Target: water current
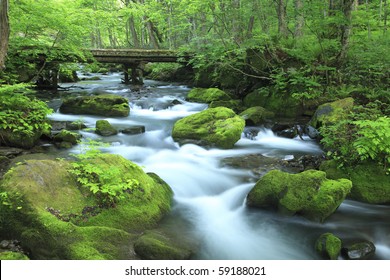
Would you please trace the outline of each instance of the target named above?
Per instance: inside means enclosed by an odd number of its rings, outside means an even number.
[[[249,137],[244,133],[233,149],[226,150],[206,148],[191,144],[181,146],[172,140],[171,133],[174,122],[181,118],[201,111],[207,108],[207,104],[191,103],[184,100],[189,89],[186,85],[170,84],[149,80],[145,80],[145,87],[139,92],[130,90],[129,86],[121,84],[121,76],[117,74],[104,75],[100,81],[79,82],[75,85],[84,89],[74,89],[62,95],[76,95],[81,91],[118,94],[129,99],[131,110],[129,118],[106,118],[109,122],[119,129],[134,125],[143,125],[146,129],[145,133],[137,135],[120,134],[108,137],[101,137],[88,130],[80,131],[86,139],[93,139],[109,143],[109,147],[103,151],[118,154],[143,166],[146,172],[155,172],[169,184],[174,192],[174,201],[172,213],[163,221],[162,228],[171,235],[191,243],[199,249],[194,258],[199,259],[250,259],[283,260],[290,259],[301,260],[318,258],[314,249],[315,240],[322,233],[331,232],[347,239],[364,239],[372,241],[376,247],[376,259],[390,259],[390,206],[375,206],[346,200],[332,216],[322,224],[311,222],[299,217],[285,217],[271,211],[248,209],[245,205],[245,197],[260,176],[250,169],[233,167],[223,163],[224,159],[252,155],[261,155],[274,160],[292,159],[302,155],[317,155],[323,153],[318,145],[306,137],[302,140],[277,137],[272,131],[254,127],[249,129],[260,131],[256,137]],[[63,121],[81,120],[92,128],[100,117],[62,114],[57,111],[49,117],[54,120]],[[80,152],[80,145],[62,153]],[[50,104],[58,104],[59,99],[53,99]]]

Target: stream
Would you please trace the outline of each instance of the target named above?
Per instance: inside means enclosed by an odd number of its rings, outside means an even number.
[[[277,137],[271,131],[258,127],[246,128],[260,132],[256,137],[250,137],[245,132],[233,149],[226,150],[205,148],[192,144],[180,146],[172,140],[171,133],[173,125],[178,119],[204,110],[208,106],[204,104],[185,102],[185,97],[189,90],[188,86],[145,80],[145,87],[139,92],[130,90],[129,86],[121,84],[121,74],[116,73],[108,75],[99,75],[100,81],[82,81],[75,84],[61,84],[65,87],[73,85],[84,88],[71,90],[61,95],[76,95],[81,91],[92,93],[111,93],[120,95],[129,99],[131,109],[129,118],[105,118],[118,129],[134,125],[143,125],[146,129],[145,133],[137,135],[118,134],[114,136],[102,137],[88,130],[80,131],[84,139],[92,139],[110,143],[109,147],[103,148],[104,152],[119,154],[143,167],[146,172],[155,172],[170,185],[174,192],[174,202],[172,212],[162,222],[162,229],[176,238],[189,242],[198,249],[194,259],[237,259],[294,260],[318,259],[314,246],[315,241],[322,233],[331,232],[344,239],[364,239],[372,241],[376,247],[375,259],[390,259],[390,206],[370,205],[346,200],[333,215],[322,224],[312,222],[300,217],[285,217],[274,212],[256,209],[250,209],[245,206],[245,197],[260,176],[247,168],[235,168],[223,162],[227,158],[242,157],[248,155],[260,155],[277,160],[296,158],[302,155],[318,155],[323,153],[318,145],[306,137],[302,140]],[[64,121],[82,120],[89,128],[94,128],[96,120],[103,117],[80,115],[65,115],[57,111],[50,116],[51,120]],[[69,150],[56,151],[65,156],[70,153],[78,153],[82,148],[78,145]],[[48,103],[54,108],[61,101],[58,96]],[[265,166],[264,170],[272,168]]]

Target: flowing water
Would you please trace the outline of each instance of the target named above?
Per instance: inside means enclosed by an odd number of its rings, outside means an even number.
[[[245,132],[233,149],[225,150],[206,148],[191,144],[180,146],[172,140],[171,133],[174,122],[181,118],[205,109],[208,105],[186,102],[185,97],[189,89],[182,85],[173,85],[145,80],[145,88],[139,92],[130,90],[128,86],[120,84],[120,74],[105,75],[101,81],[76,83],[83,91],[112,93],[127,97],[130,101],[131,110],[130,117],[106,119],[119,129],[134,125],[143,125],[147,128],[145,134],[133,135],[119,134],[115,136],[101,137],[92,132],[81,131],[85,139],[89,138],[109,143],[109,148],[104,148],[105,152],[119,154],[143,166],[146,172],[155,172],[169,184],[174,192],[174,203],[172,212],[163,222],[163,229],[177,238],[189,241],[199,249],[194,258],[201,259],[317,259],[313,246],[317,237],[324,232],[332,232],[346,239],[368,239],[376,244],[376,259],[390,259],[390,206],[373,206],[346,200],[336,212],[323,224],[314,223],[299,217],[284,217],[273,212],[246,208],[245,197],[259,177],[249,169],[238,169],[222,163],[224,159],[246,155],[260,154],[269,158],[282,159],[289,159],[303,155],[317,155],[323,153],[317,144],[309,139],[288,139],[275,136],[272,131],[259,128],[249,128],[261,132],[255,137],[246,137]],[[93,116],[65,115],[57,112],[52,115],[50,119],[63,121],[82,120],[89,127],[93,128],[99,117]],[[67,153],[80,151],[80,145],[62,152]],[[66,94],[76,94],[79,90],[71,90]],[[53,100],[51,104],[57,104],[59,100]]]

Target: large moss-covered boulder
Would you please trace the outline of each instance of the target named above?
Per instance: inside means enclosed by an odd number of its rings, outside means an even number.
[[[313,170],[308,170],[298,174],[291,174],[276,170],[272,170],[261,178],[247,196],[247,205],[252,207],[267,208],[276,208],[282,213],[291,215],[295,214],[299,214],[311,220],[322,222],[334,212],[344,200],[346,196],[350,191],[352,187],[352,182],[346,179],[332,180],[327,179],[325,172]]]
[[[264,124],[275,116],[276,115],[272,112],[271,112],[260,106],[257,106],[249,108],[247,110],[243,111],[240,115],[246,122],[247,125],[262,125]]]
[[[184,118],[176,122],[173,128],[172,135],[173,139],[181,143],[185,143],[190,142],[202,145],[213,146],[221,148],[232,148],[236,142],[240,139],[242,133],[245,126],[245,121],[230,109],[223,107],[218,107],[216,108],[211,108]]]
[[[210,103],[213,101],[226,101],[231,99],[231,97],[225,92],[217,88],[207,88],[209,89],[203,88],[193,88],[195,89],[191,89],[186,98],[186,100],[191,102],[206,103]]]
[[[129,115],[130,110],[128,102],[126,98],[116,95],[110,94],[101,94],[103,95],[91,96],[85,96],[73,97],[65,99],[62,104],[60,108],[61,113],[70,114],[85,114],[101,116],[110,117],[125,117]]]
[[[134,246],[135,253],[142,259],[149,260],[181,260],[190,259],[192,252],[187,248],[173,239],[157,231],[148,231],[135,241]]]
[[[75,168],[70,162],[63,160],[27,160],[23,163],[15,166],[10,171],[6,173],[1,183],[0,193],[6,193],[6,196],[1,196],[0,210],[0,237],[16,238],[21,241],[22,247],[28,249],[34,259],[127,259],[134,258],[132,241],[139,232],[155,227],[163,216],[169,211],[172,197],[172,191],[168,185],[155,174],[146,174],[142,168],[118,155],[102,154],[89,159],[82,160],[91,170],[95,170],[94,180],[101,176],[100,181],[108,184],[111,175],[115,177],[117,182],[134,182],[136,186],[128,191],[121,193],[114,205],[101,204],[103,192],[96,192],[78,183],[76,179],[82,177],[76,172],[69,172]]]
[[[317,252],[322,258],[327,259],[336,260],[340,254],[342,246],[342,242],[340,238],[331,233],[323,233],[317,240],[315,246],[315,248]]]
[[[320,170],[326,172],[328,178],[333,179],[347,178],[352,181],[353,186],[349,195],[347,196],[351,199],[372,204],[390,204],[390,175],[386,174],[384,168],[373,162],[369,162],[349,167],[338,168],[337,162],[333,160],[323,162],[320,166]]]
[[[347,98],[328,103],[323,104],[318,107],[309,124],[310,125],[315,128],[318,128],[324,125],[329,124],[333,124],[341,120],[345,117],[348,112],[350,112],[354,104],[354,99],[350,97]]]
[[[300,103],[297,99],[292,98],[291,95],[284,94],[278,93],[272,93],[267,90],[263,89],[259,89],[248,94],[244,99],[244,105],[249,108],[251,107],[260,106],[274,113],[276,117],[294,118],[298,116],[303,114],[303,109]]]

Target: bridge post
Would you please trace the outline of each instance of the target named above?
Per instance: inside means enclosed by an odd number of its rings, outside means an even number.
[[[124,76],[123,83],[126,84],[130,84],[129,75],[128,70],[129,72],[129,65],[127,64],[123,64],[123,68]]]

